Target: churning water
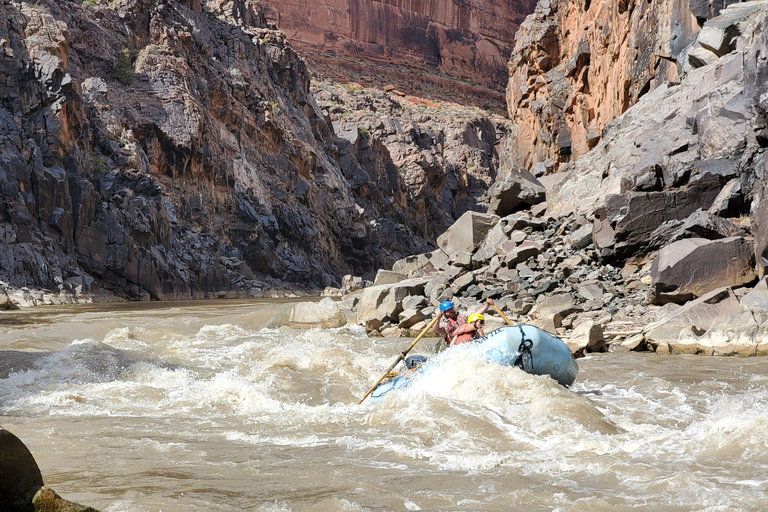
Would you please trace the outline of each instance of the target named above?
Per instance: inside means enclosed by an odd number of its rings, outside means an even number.
[[[767,510],[768,504],[768,360],[639,354],[604,354],[580,360],[580,376],[569,390],[549,379],[469,357],[450,357],[449,351],[436,356],[447,359],[440,369],[403,392],[392,392],[380,403],[355,404],[411,340],[367,337],[361,327],[300,331],[264,328],[268,319],[291,304],[263,301],[44,309],[0,315],[0,424],[23,440],[38,460],[45,482],[66,498],[109,512],[446,510],[451,511],[601,511],[605,510],[696,511]],[[423,340],[412,353],[428,353],[435,340]]]

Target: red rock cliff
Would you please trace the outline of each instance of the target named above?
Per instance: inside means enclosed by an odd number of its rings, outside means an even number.
[[[340,54],[390,64],[416,65],[444,74],[457,81],[448,85],[445,75],[433,82],[445,87],[462,87],[458,81],[468,81],[495,90],[502,90],[507,81],[506,65],[512,48],[515,33],[526,15],[534,10],[535,0],[455,1],[415,0],[326,0],[310,3],[293,0],[262,0],[266,16],[285,32],[290,42],[310,59],[333,58]]]
[[[687,0],[665,0],[638,2],[634,0],[598,1],[542,0],[520,28],[510,62],[507,98],[509,116],[515,124],[516,143],[509,154],[513,166],[532,169],[537,162],[552,170],[589,150],[599,142],[602,129],[647,93],[666,81],[679,79],[678,62],[703,19],[711,15]],[[716,2],[718,11],[723,2]]]

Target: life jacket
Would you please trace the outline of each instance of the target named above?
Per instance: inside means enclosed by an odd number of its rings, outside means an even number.
[[[444,339],[449,346],[455,330],[461,326],[466,325],[466,320],[460,315],[454,320],[444,317],[441,323],[445,331]]]
[[[456,345],[468,342],[478,337],[477,332],[477,327],[473,324],[464,324],[454,329],[452,336],[457,336],[456,341],[453,343]]]

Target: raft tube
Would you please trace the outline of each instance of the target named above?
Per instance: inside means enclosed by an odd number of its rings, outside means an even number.
[[[478,352],[489,360],[508,366],[516,366],[531,374],[538,375],[548,375],[566,388],[574,382],[578,374],[578,365],[570,350],[561,340],[536,327],[529,325],[518,325],[501,327],[472,342],[453,347],[448,350],[468,350],[474,353]],[[417,368],[404,372],[377,386],[371,394],[371,401],[378,402],[390,391],[407,387],[410,379],[418,373],[425,374],[439,363],[439,359],[434,359]]]

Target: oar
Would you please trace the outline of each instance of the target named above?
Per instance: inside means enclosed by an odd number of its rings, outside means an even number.
[[[366,393],[357,404],[361,404],[385,378],[390,371],[392,371],[399,362],[404,360],[409,351],[410,351],[435,323],[440,318],[436,316],[419,334],[405,351],[401,352],[397,359],[382,376]]]
[[[509,326],[513,325],[513,324],[509,318],[494,304],[492,304],[493,307],[498,314],[506,321]]]

